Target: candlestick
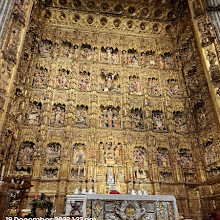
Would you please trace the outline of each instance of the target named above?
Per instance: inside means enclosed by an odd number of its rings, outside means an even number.
[[[96,179],[96,168],[95,166],[94,173],[94,182]]]

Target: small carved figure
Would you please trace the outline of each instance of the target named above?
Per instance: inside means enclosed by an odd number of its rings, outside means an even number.
[[[74,45],[73,48],[73,55],[72,56],[74,60],[77,60],[79,55],[78,46],[79,45]]]

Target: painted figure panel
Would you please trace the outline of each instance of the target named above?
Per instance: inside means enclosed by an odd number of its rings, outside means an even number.
[[[85,145],[85,144],[80,143],[76,143],[73,147],[73,153],[72,160],[73,158],[72,163],[75,164],[81,164],[85,163],[86,155],[85,148],[86,150]]]

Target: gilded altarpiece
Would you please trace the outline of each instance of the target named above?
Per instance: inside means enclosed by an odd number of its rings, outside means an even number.
[[[191,23],[187,21],[189,12],[188,6],[182,2],[175,6],[164,1],[157,5],[148,1],[144,4],[128,3],[121,4],[89,1],[47,1],[41,0],[32,15],[18,70],[14,104],[9,102],[10,117],[17,120],[16,133],[6,133],[4,139],[6,148],[16,153],[11,158],[6,158],[8,153],[3,151],[2,155],[11,163],[8,169],[8,175],[30,176],[32,185],[28,197],[29,202],[34,194],[44,193],[53,198],[58,215],[64,211],[65,195],[72,194],[77,187],[81,191],[84,187],[88,192],[92,186],[94,193],[109,194],[111,185],[115,184],[119,192],[125,194],[134,190],[146,191],[150,194],[172,194],[176,196],[180,215],[192,216],[199,220],[200,210],[199,190],[192,187],[207,178],[214,178],[219,174],[218,157],[216,150],[217,143],[216,128],[211,101],[202,71],[191,27]],[[10,77],[11,65],[4,63],[4,75]],[[8,130],[13,130],[15,126],[8,118]],[[12,64],[15,59],[12,52],[8,59]],[[17,28],[10,40],[18,34],[19,28]],[[200,158],[200,147],[204,153],[204,157]],[[208,121],[213,121],[212,127]],[[184,24],[179,28],[178,23]]]

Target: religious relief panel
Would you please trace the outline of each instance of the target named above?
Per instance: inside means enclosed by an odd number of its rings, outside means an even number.
[[[122,160],[123,156],[122,147],[121,143],[107,142],[106,143],[100,142],[99,147],[99,163],[114,164],[122,164]]]
[[[141,84],[139,76],[138,76],[132,75],[134,76],[129,76],[129,92],[132,94],[141,94]]]
[[[91,45],[86,43],[87,44],[82,44],[80,49],[80,53],[79,58],[81,60],[88,60],[88,61],[92,60],[93,54],[92,48]]]
[[[84,126],[88,125],[88,106],[86,105],[77,105],[76,110],[76,124],[79,126]]]
[[[80,71],[79,74],[79,78],[78,87],[80,91],[89,91],[90,89],[90,72],[83,70],[85,71]]]
[[[155,52],[156,51],[149,50],[151,51],[141,52],[140,59],[140,65],[143,66],[156,67],[157,65],[157,58]]]
[[[65,104],[64,104],[56,103],[58,104],[54,104],[52,110],[52,114],[51,118],[52,116],[50,123],[52,125],[64,125],[65,113]]]
[[[47,68],[40,66],[36,66],[35,70],[34,75],[32,86],[39,88],[46,88],[48,84],[48,74],[49,72]]]
[[[62,41],[62,44],[61,44],[59,53],[60,57],[65,58],[70,58],[72,57],[73,47],[71,42],[66,41]]]
[[[52,179],[56,179],[58,176],[58,168],[45,168],[43,169],[43,173],[42,177],[45,178]]]
[[[153,110],[152,113],[153,126],[153,130],[158,131],[165,131],[167,130],[165,126],[164,121],[163,111],[161,110]]]
[[[53,42],[51,40],[45,39],[41,39],[41,42],[39,44],[39,54],[44,57],[50,57],[52,55],[53,47]]]
[[[86,148],[85,144],[80,143],[76,143],[75,145],[74,143],[72,154],[72,163],[75,164],[83,164],[85,163],[86,153]]]
[[[161,147],[157,148],[157,158],[158,166],[161,167],[168,167],[170,166],[169,153],[168,149],[166,148]]]
[[[100,108],[101,109],[100,124],[101,127],[114,128],[119,128],[121,127],[121,123],[120,114],[119,115],[120,108],[119,106],[115,107],[111,105],[105,106],[101,105]]]
[[[160,180],[169,182],[172,181],[173,181],[173,177],[172,172],[160,172]]]
[[[214,163],[218,160],[217,157],[216,153],[213,146],[211,149],[210,147],[206,149],[205,156],[205,161],[207,166],[212,165],[210,164]]]
[[[150,77],[152,78],[148,78],[147,84],[147,88],[149,96],[161,96],[162,94],[161,86],[160,85],[159,78],[155,77]]]
[[[204,101],[200,101],[194,105],[196,120],[199,127],[204,128],[207,124],[208,119],[206,114],[205,103]]]
[[[68,89],[69,87],[69,79],[70,71],[63,68],[60,68],[57,76],[56,77],[56,88],[61,89]]]
[[[131,123],[131,128],[134,129],[144,129],[143,114],[143,112],[141,108],[140,109],[138,108],[132,108],[131,111],[131,117],[130,115]]]
[[[193,172],[185,172],[183,173],[185,181],[188,182],[195,182],[196,180],[196,174]]]
[[[111,72],[110,72],[106,69],[102,68],[104,69],[101,69],[100,87],[100,91],[105,92],[120,92],[120,87],[119,76],[118,72],[120,72],[116,69],[112,69],[114,70]]]
[[[177,132],[185,132],[187,131],[186,118],[186,117],[182,111],[173,111],[173,129]]]
[[[148,167],[147,160],[147,155],[145,147],[141,146],[135,146],[134,151],[133,149],[133,154],[134,166],[137,167],[142,168],[146,168]]]
[[[47,146],[46,153],[46,160],[47,164],[55,164],[59,163],[60,159],[61,151],[61,145],[59,143],[53,142],[51,144],[50,142]]]
[[[191,169],[195,167],[194,166],[192,156],[191,150],[186,148],[184,149],[185,148],[181,148],[179,152],[180,159],[180,163],[183,168]]]
[[[218,176],[220,173],[220,167],[218,166],[219,167],[214,167],[210,169],[207,170],[207,174],[208,180],[210,178],[214,178]]]
[[[125,64],[137,66],[139,65],[138,58],[138,53],[136,49],[132,48],[133,49],[128,49],[128,51],[124,50],[123,49],[122,54],[121,58],[122,56],[121,60],[122,58],[122,64]]]
[[[101,48],[100,61],[106,63],[111,63],[118,64],[119,62],[119,53],[118,48],[115,48],[115,49],[111,47],[107,46],[108,47],[104,47],[102,46]]]
[[[20,147],[17,159],[17,163],[26,164],[31,164],[33,162],[33,158],[35,149],[35,145],[34,143],[29,141],[26,141],[22,143]]]
[[[175,69],[176,65],[176,63],[173,53],[169,52],[165,52],[164,54],[160,54],[158,58],[158,63],[159,67],[164,69],[167,70],[171,70]]]
[[[171,97],[176,97],[181,95],[181,94],[178,81],[176,80],[178,79],[168,79],[167,82],[168,88],[167,95]]]
[[[33,101],[35,102],[30,102],[29,104],[28,113],[25,114],[25,123],[29,124],[30,125],[39,125],[40,121],[40,117],[42,105],[41,102],[39,102]]]

